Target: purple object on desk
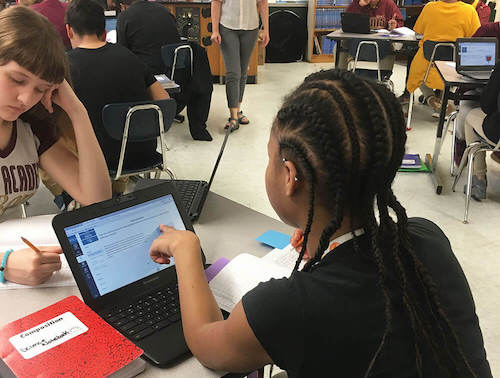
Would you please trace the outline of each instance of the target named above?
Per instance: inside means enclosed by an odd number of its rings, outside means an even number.
[[[214,262],[211,266],[206,269],[205,272],[207,279],[208,283],[230,262],[227,258],[223,257]]]

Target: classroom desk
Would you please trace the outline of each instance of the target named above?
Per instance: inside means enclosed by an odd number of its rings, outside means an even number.
[[[443,96],[436,136],[433,155],[427,154],[425,161],[426,165],[431,169],[431,177],[437,194],[441,194],[442,190],[442,181],[437,171],[438,160],[443,140],[443,128],[446,116],[446,109],[448,100],[458,101],[461,100],[474,100],[479,101],[479,96],[475,95],[467,95],[462,93],[468,90],[482,88],[486,85],[487,81],[473,79],[457,73],[454,62],[436,61],[435,64],[438,72],[444,83],[444,87]],[[451,88],[458,88],[455,92],[451,92]]]
[[[341,30],[337,30],[333,32],[326,35],[327,38],[338,42],[343,40],[347,40],[356,39],[370,41],[380,41],[399,42],[408,45],[418,45],[419,40],[416,35],[410,36],[395,35],[379,33],[362,34],[354,33],[346,33]],[[341,50],[338,43],[337,44],[335,50],[335,68],[338,68],[339,59]]]
[[[221,257],[232,258],[243,252],[249,252],[261,257],[272,249],[257,242],[255,238],[270,229],[291,234],[293,229],[281,222],[214,193],[210,192],[207,197],[203,210],[198,222],[194,226],[196,232],[199,237],[208,262],[213,262]],[[77,287],[64,287],[60,288],[37,288],[14,290],[0,290],[0,300],[2,311],[0,311],[0,327],[8,323],[45,307],[70,295],[76,295],[81,298]],[[213,377],[213,372],[203,367],[193,356],[187,356],[168,367],[161,369],[148,364],[145,371],[139,377],[155,377],[166,376],[174,378],[198,377],[196,378]]]

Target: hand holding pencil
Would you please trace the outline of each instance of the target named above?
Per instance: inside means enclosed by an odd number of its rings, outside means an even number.
[[[33,286],[43,283],[51,277],[54,272],[61,269],[61,263],[60,254],[63,252],[59,246],[43,247],[37,247],[30,242],[26,238],[21,238],[30,248],[20,249],[15,251],[9,255],[4,272],[4,276],[7,281]]]

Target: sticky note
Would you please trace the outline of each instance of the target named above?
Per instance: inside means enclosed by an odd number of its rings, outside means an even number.
[[[270,246],[276,248],[282,249],[287,246],[290,242],[290,236],[286,234],[274,230],[270,230],[259,236],[256,240],[262,243]]]

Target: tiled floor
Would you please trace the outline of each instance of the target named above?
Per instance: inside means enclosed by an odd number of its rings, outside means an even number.
[[[408,211],[408,215],[426,217],[437,223],[447,235],[468,279],[474,296],[490,362],[494,376],[500,376],[500,235],[500,166],[488,159],[488,199],[480,203],[473,201],[470,207],[470,224],[463,225],[464,195],[460,190],[455,193],[451,192],[451,178],[449,174],[449,143],[451,139],[448,134],[441,154],[439,170],[444,180],[443,193],[439,196],[435,194],[429,174],[420,173],[399,173],[395,182],[395,192]],[[259,67],[259,84],[247,86],[243,109],[251,120],[250,125],[242,125],[239,130],[231,135],[212,187],[213,191],[270,216],[277,217],[267,201],[264,183],[264,173],[267,162],[266,146],[272,121],[283,97],[309,73],[330,66],[305,63],[269,64]],[[208,180],[223,137],[223,126],[228,116],[226,106],[224,87],[215,84],[208,127],[215,140],[211,142],[195,142],[191,140],[186,124],[174,124],[167,135],[170,149],[169,164],[179,178],[198,178]],[[431,117],[431,111],[417,104],[414,114],[413,130],[408,133],[407,151],[422,155],[432,152],[437,121]],[[397,94],[401,93],[403,87],[404,67],[397,65],[393,79]],[[42,191],[32,203],[41,205],[49,197]],[[464,187],[460,182],[458,189]]]

